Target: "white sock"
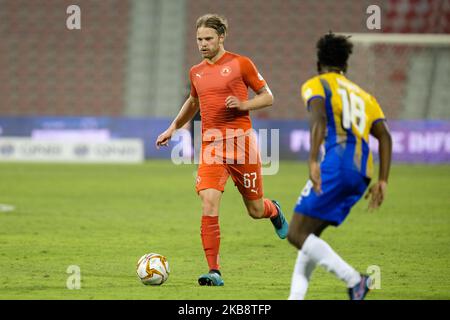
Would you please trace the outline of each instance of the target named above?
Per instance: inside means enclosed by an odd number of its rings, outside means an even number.
[[[307,291],[310,278],[313,271],[316,265],[302,250],[300,250],[297,257],[292,277],[290,294],[287,300],[304,300]]]
[[[313,261],[317,264],[324,267],[328,272],[332,272],[334,274],[340,279],[346,283],[348,288],[353,287],[361,281],[361,277],[359,273],[348,264],[323,240],[317,237],[313,234],[310,234],[305,241],[301,250]]]

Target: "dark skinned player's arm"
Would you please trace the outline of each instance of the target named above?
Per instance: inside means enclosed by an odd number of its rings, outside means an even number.
[[[316,98],[311,100],[309,104],[310,116],[310,144],[311,146],[309,158],[309,171],[310,179],[312,182],[314,191],[318,194],[322,194],[321,183],[320,163],[319,158],[320,147],[325,138],[327,121],[325,105],[325,100],[322,98]]]
[[[319,154],[321,145],[325,137],[327,120],[326,116],[325,101],[323,98],[316,98],[311,100],[309,105],[310,115],[310,142],[311,146],[309,158],[309,162],[318,161]]]
[[[379,176],[378,181],[373,184],[369,189],[365,197],[367,199],[369,199],[369,204],[368,209],[371,210],[379,208],[383,202],[385,197],[388,178],[390,169],[392,149],[392,139],[385,121],[381,120],[382,121],[376,121],[372,126],[371,130],[371,134],[378,140],[379,144],[379,155],[380,159],[379,170]]]
[[[391,135],[387,126],[386,121],[382,120],[376,122],[372,127],[370,133],[378,140],[379,144],[379,149],[378,147],[380,160],[379,169],[379,181],[388,182],[389,175],[391,163],[392,149],[392,140]]]

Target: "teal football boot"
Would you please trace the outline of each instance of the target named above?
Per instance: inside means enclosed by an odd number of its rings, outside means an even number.
[[[202,286],[223,286],[224,282],[221,276],[220,272],[211,270],[209,273],[201,275],[198,280],[199,285]]]
[[[279,238],[284,239],[287,237],[288,231],[288,227],[289,229],[288,223],[285,218],[280,205],[276,200],[271,200],[277,208],[278,214],[276,217],[272,218],[271,217],[271,221]]]

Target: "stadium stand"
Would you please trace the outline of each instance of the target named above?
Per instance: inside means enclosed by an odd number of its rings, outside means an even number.
[[[82,29],[71,31],[66,28],[67,8],[73,1],[44,0],[40,1],[14,0],[0,0],[0,32],[2,40],[0,44],[1,96],[0,115],[112,115],[122,115],[124,102],[123,98],[126,56],[127,48],[129,0],[96,1],[82,0],[76,2],[82,9]]]
[[[0,0],[0,71],[0,116],[12,115],[170,116],[174,116],[186,94],[189,67],[200,62],[195,40],[195,19],[206,12],[223,13],[228,19],[231,27],[226,49],[251,57],[275,94],[275,108],[256,112],[255,116],[262,118],[305,119],[306,113],[300,100],[300,85],[316,73],[315,42],[325,32],[380,33],[368,30],[366,24],[366,8],[374,3],[382,8],[382,33],[450,33],[450,1],[446,0],[346,0],[336,1],[258,0],[116,0],[102,1],[80,0],[76,2],[82,8],[82,30],[70,31],[65,27],[66,9],[73,2],[66,0]],[[349,77],[376,96],[389,118],[450,118],[450,112],[444,105],[450,98],[447,89],[450,57],[448,49],[431,50],[379,43],[368,47],[357,45],[350,61]]]
[[[276,99],[274,108],[270,110],[262,110],[255,114],[260,117],[283,118],[303,118],[307,115],[300,101],[300,84],[316,73],[315,43],[320,36],[330,30],[337,31],[351,30],[355,32],[367,32],[364,16],[369,1],[304,1],[281,1],[271,0],[265,1],[263,6],[258,0],[244,1],[220,1],[212,2],[204,0],[191,1],[188,10],[188,21],[192,21],[191,27],[187,29],[187,39],[195,39],[195,18],[207,12],[216,12],[224,14],[229,19],[230,33],[226,45],[227,50],[233,51],[251,57],[271,87]],[[186,42],[187,66],[195,64],[199,59],[194,40]]]
[[[450,2],[446,0],[411,0],[407,1],[401,0],[389,0],[385,6],[386,12],[386,20],[383,32],[392,33],[450,33]]]

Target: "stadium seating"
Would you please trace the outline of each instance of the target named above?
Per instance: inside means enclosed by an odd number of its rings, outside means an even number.
[[[80,6],[82,14],[82,30],[70,30],[66,29],[67,7],[73,2],[49,0],[36,1],[18,0],[2,0],[0,4],[0,30],[2,37],[0,44],[0,68],[2,76],[0,90],[0,115],[121,115],[123,110],[123,98],[128,29],[128,18],[129,0],[96,1],[82,0],[75,2]]]
[[[393,33],[450,33],[450,2],[446,0],[411,0],[407,1],[401,0],[390,0],[386,2],[386,19],[384,28],[384,32]]]
[[[300,98],[300,85],[316,73],[315,43],[319,37],[330,30],[337,32],[369,32],[366,27],[366,9],[373,1],[266,0],[262,5],[260,0],[176,0],[171,1],[155,0],[142,1],[124,0],[96,1],[84,0],[76,1],[82,10],[82,31],[70,31],[65,28],[66,10],[71,1],[44,0],[38,1],[16,0],[0,0],[0,30],[2,37],[0,44],[0,115],[34,115],[173,116],[186,94],[188,68],[200,61],[195,39],[195,21],[198,16],[210,12],[221,13],[229,19],[230,27],[225,49],[251,57],[275,94],[275,108],[256,112],[255,116],[262,118],[299,119],[307,116]],[[448,91],[444,88],[448,80],[449,50],[434,54],[419,50],[405,52],[403,47],[378,44],[369,50],[357,46],[350,62],[348,77],[376,96],[389,118],[450,117],[443,101],[448,101]],[[450,33],[450,2],[443,0],[386,0],[378,1],[383,11],[382,23],[383,32]],[[432,88],[424,87],[424,80],[432,80]],[[420,88],[432,93],[426,99]],[[138,2],[145,11],[135,9]],[[437,73],[430,74],[432,65]]]
[[[199,15],[212,11],[223,13],[228,18],[230,25],[230,36],[226,43],[228,49],[251,57],[269,83],[276,97],[275,107],[271,110],[263,110],[256,114],[261,117],[286,118],[304,118],[306,113],[300,100],[300,84],[316,72],[315,43],[319,36],[331,30],[337,32],[369,32],[366,27],[365,12],[371,1],[285,1],[267,0],[262,7],[257,0],[247,1],[243,4],[239,1],[217,1],[213,4],[206,0],[191,1],[188,10],[188,21],[194,21]],[[430,88],[424,87],[417,91],[420,74],[414,74],[414,68],[408,69],[415,58],[404,46],[388,46],[380,44],[365,53],[363,47],[355,47],[355,52],[350,61],[348,76],[376,96],[389,118],[410,117],[420,116],[428,105],[418,103],[414,96]],[[404,1],[391,0],[378,2],[383,9],[382,24],[384,32],[449,33],[449,18],[450,9],[445,7],[446,1],[417,0]],[[194,41],[187,41],[186,46],[188,67],[199,60]],[[187,30],[188,38],[194,39],[194,30]],[[417,19],[427,22],[421,27],[417,23]],[[449,59],[447,50],[446,57],[442,60]],[[413,106],[407,104],[414,100]],[[409,110],[403,110],[407,105]],[[448,110],[444,115],[449,116]]]

